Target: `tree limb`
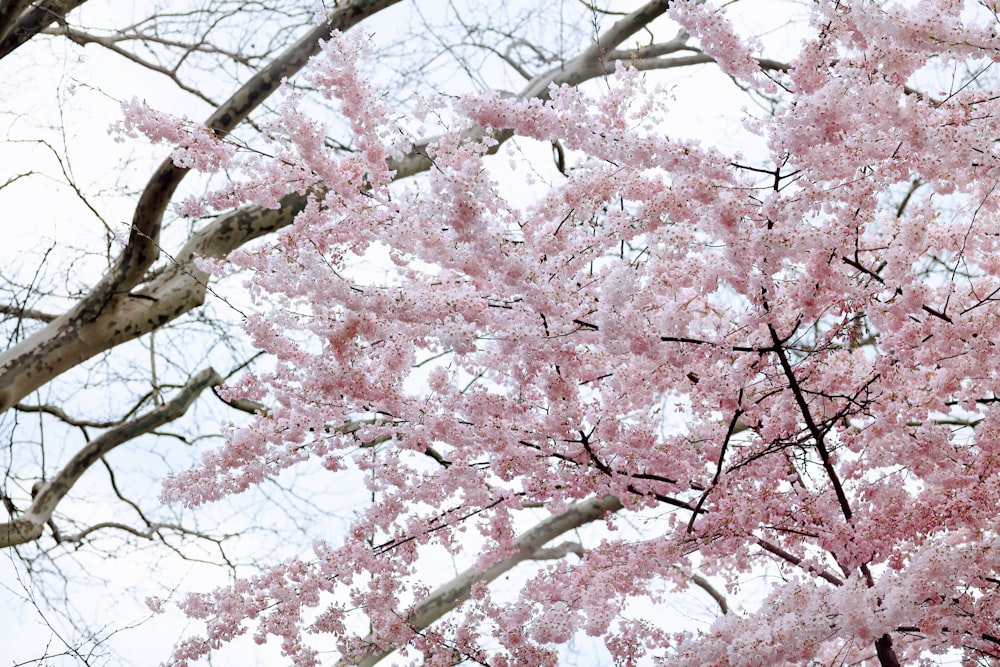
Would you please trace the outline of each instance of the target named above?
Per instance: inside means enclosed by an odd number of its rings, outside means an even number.
[[[83,4],[87,0],[48,0],[38,4],[33,8],[15,17],[16,21],[5,30],[0,26],[0,60],[53,23],[58,22],[64,22],[66,14]],[[13,6],[13,1],[3,4]],[[31,2],[21,2],[25,7]]]
[[[39,405],[32,405],[18,404],[14,407],[17,411],[27,413],[41,413],[48,414],[56,418],[65,423],[75,427],[106,428],[110,428],[119,425],[122,421],[95,421],[75,418],[66,413],[62,408],[56,405],[43,404]]]
[[[31,0],[3,0],[0,4],[0,42],[8,35],[25,9],[31,4]]]
[[[79,45],[96,44],[140,66],[167,77],[181,90],[191,94],[212,106],[218,104],[198,89],[185,83],[178,74],[175,68],[169,68],[158,64],[153,60],[144,58],[119,46],[116,39],[106,36],[92,34],[64,25],[44,31],[48,34],[60,35]]]
[[[728,614],[728,604],[725,596],[717,589],[702,575],[695,573],[690,576],[691,581],[702,589],[713,598],[720,608],[722,615]]]
[[[516,539],[517,552],[484,570],[470,568],[462,572],[450,581],[433,591],[413,608],[408,617],[408,623],[416,632],[424,629],[469,599],[472,586],[480,582],[489,583],[522,562],[539,558],[552,558],[558,549],[566,553],[575,552],[571,544],[544,550],[543,545],[562,534],[622,509],[622,505],[618,498],[612,495],[606,495],[571,505],[564,513],[546,519]],[[374,636],[370,635],[364,640],[372,643],[368,652],[361,656],[353,657],[348,661],[342,660],[337,663],[337,667],[371,667],[392,653],[395,649],[386,650],[379,647]]]
[[[757,545],[772,554],[791,564],[801,568],[807,572],[823,579],[835,586],[839,586],[843,585],[843,580],[825,569],[819,570],[810,565],[804,564],[803,559],[796,556],[776,545],[763,539],[757,538],[755,541]]]
[[[52,314],[37,310],[9,304],[0,304],[0,315],[6,315],[15,317],[20,320],[29,319],[44,322],[50,322],[58,317]]]
[[[90,466],[118,446],[182,416],[205,388],[219,383],[223,380],[214,369],[208,368],[195,375],[178,393],[171,401],[131,421],[113,428],[86,444],[59,472],[50,482],[41,485],[25,513],[4,524],[0,524],[0,548],[11,547],[38,539],[58,504]]]

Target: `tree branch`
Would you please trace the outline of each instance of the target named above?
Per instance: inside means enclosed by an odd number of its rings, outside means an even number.
[[[702,575],[695,573],[689,576],[692,582],[704,590],[707,594],[713,598],[720,608],[722,615],[728,614],[728,604],[725,596],[717,589]]]
[[[0,29],[0,60],[53,23],[64,21],[67,14],[86,2],[86,0],[50,0],[40,3],[29,11],[22,13],[6,31]],[[26,7],[31,2],[24,2]]]
[[[489,583],[522,562],[535,559],[556,557],[554,549],[563,549],[565,553],[576,552],[571,546],[564,545],[550,549],[543,549],[543,545],[562,534],[622,509],[622,505],[616,496],[606,495],[571,505],[564,513],[543,521],[516,539],[517,552],[483,571],[472,568],[463,571],[450,581],[432,592],[412,609],[407,619],[410,627],[419,632],[469,599],[472,585],[480,582]],[[376,638],[370,635],[364,640],[371,643],[371,647],[365,655],[352,657],[349,661],[343,659],[337,663],[337,667],[371,667],[392,653],[395,649],[381,649]]]
[[[58,316],[38,310],[7,304],[0,304],[0,315],[7,315],[15,317],[19,319],[30,319],[42,322],[50,322]]]
[[[784,342],[780,338],[772,325],[768,323],[768,329],[774,345],[774,350],[787,381],[790,389],[805,423],[813,439],[825,471],[832,484],[842,512],[849,523],[852,517],[852,512],[849,501],[833,465],[825,443],[824,434],[815,422],[801,387],[784,350]]]
[[[3,0],[0,4],[0,41],[2,41],[11,31],[24,10],[31,4],[31,0]]]
[[[355,0],[331,12],[326,22],[312,29],[247,81],[205,121],[206,128],[221,138],[229,133],[266,99],[275,92],[284,80],[296,73],[320,50],[320,40],[327,39],[334,30],[346,30],[369,16],[398,2],[400,0]],[[99,298],[102,294],[102,284],[109,290],[125,290],[134,287],[159,255],[158,238],[164,212],[176,189],[189,170],[175,165],[172,158],[168,158],[157,168],[144,189],[133,216],[129,240],[112,270],[107,273],[94,291]],[[103,307],[103,303],[95,302],[91,307]]]
[[[0,412],[6,411],[34,389],[96,354],[162,325],[198,305],[203,297],[203,286],[192,291],[189,283],[183,296],[172,291],[165,310],[157,301],[148,313],[148,303],[139,303],[129,292],[141,282],[147,270],[159,256],[159,233],[165,209],[188,170],[174,165],[172,159],[167,159],[157,168],[144,189],[134,212],[128,243],[111,267],[94,287],[74,307],[39,331],[0,355]],[[229,132],[275,91],[284,79],[298,71],[319,48],[319,40],[329,36],[333,30],[344,30],[400,0],[353,0],[328,14],[328,22],[313,29],[255,75],[215,111],[205,123],[221,137]],[[202,284],[207,276],[191,267],[182,271],[201,277]]]
[[[86,444],[59,472],[50,482],[42,485],[34,497],[31,505],[23,515],[0,525],[0,548],[10,547],[36,540],[41,536],[44,526],[51,518],[55,508],[89,467],[119,445],[182,416],[205,388],[219,383],[223,380],[213,369],[208,368],[195,375],[178,393],[171,401],[131,421],[113,428]]]
[[[65,423],[75,427],[106,428],[110,428],[119,425],[122,421],[96,421],[74,418],[67,414],[60,406],[44,404],[40,405],[32,405],[16,404],[15,409],[20,412],[31,413],[41,413],[48,414],[56,418]]]
[[[574,86],[593,78],[607,75],[615,69],[612,63],[609,70],[606,61],[608,50],[612,49],[653,20],[666,12],[669,4],[668,0],[653,0],[616,23],[596,39],[593,44],[575,58],[536,77],[517,95],[519,99],[537,98],[543,100],[549,99],[549,90],[552,85],[567,85]],[[423,140],[416,144],[410,154],[397,163],[390,161],[390,168],[396,171],[396,179],[401,178],[425,171],[432,166],[426,152],[429,146],[440,140],[440,135]],[[502,144],[514,136],[512,131],[500,128],[493,133],[496,142],[489,150],[490,155],[495,153]],[[485,136],[486,130],[480,126],[465,130],[462,136],[466,141],[479,141]]]
[[[818,570],[811,566],[803,564],[803,559],[796,556],[776,545],[763,539],[757,538],[755,541],[757,545],[772,554],[791,564],[801,568],[807,572],[823,579],[835,586],[840,586],[844,583],[842,580],[826,570]]]
[[[45,33],[60,35],[79,45],[96,44],[140,66],[167,77],[181,90],[191,94],[212,106],[216,106],[216,102],[196,88],[183,82],[176,70],[158,64],[152,60],[146,59],[119,46],[114,38],[91,34],[84,31],[72,28],[67,25],[60,25],[59,27],[46,30]]]

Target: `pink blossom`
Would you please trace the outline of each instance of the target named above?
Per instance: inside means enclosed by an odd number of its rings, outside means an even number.
[[[554,85],[538,99],[466,95],[441,108],[484,131],[446,134],[424,151],[434,166],[415,184],[394,184],[390,163],[411,148],[396,119],[360,68],[365,41],[335,34],[314,61],[307,80],[342,106],[360,152],[344,156],[324,146],[322,125],[290,93],[269,130],[276,158],[265,160],[230,151],[204,132],[131,104],[123,130],[179,143],[178,164],[208,170],[237,165],[244,179],[191,204],[189,212],[249,202],[273,206],[286,191],[309,195],[307,208],[273,243],[232,256],[260,310],[245,323],[254,344],[274,356],[274,371],[240,379],[226,391],[265,402],[269,409],[163,488],[164,500],[194,506],[243,491],[291,467],[362,470],[374,500],[339,548],[317,542],[310,560],[291,561],[183,603],[188,615],[205,621],[205,635],[176,650],[180,665],[251,629],[258,640],[276,637],[296,664],[315,664],[308,632],[330,633],[348,660],[367,651],[397,649],[441,661],[487,653],[491,665],[557,664],[557,648],[581,631],[601,638],[621,665],[649,656],[677,665],[800,664],[810,661],[862,662],[890,638],[901,663],[953,650],[994,655],[998,632],[996,516],[1000,515],[1000,422],[997,417],[1000,259],[994,142],[1000,135],[1000,98],[990,77],[964,79],[946,95],[919,91],[924,75],[945,60],[966,63],[1000,59],[994,28],[968,20],[961,4],[925,1],[912,8],[845,2],[816,4],[801,49],[780,89],[759,72],[760,44],[740,36],[723,9],[692,2],[672,3],[671,15],[730,76],[774,102],[774,113],[751,124],[769,153],[752,161],[664,133],[661,91],[624,65],[598,90]],[[601,537],[536,568],[512,602],[496,602],[484,583],[440,626],[416,627],[421,552],[431,545],[456,554],[468,535],[484,545],[473,566],[481,572],[520,555],[518,527],[531,510],[548,519],[608,495],[650,526],[639,537],[617,513],[592,519]],[[767,566],[783,577],[754,610],[733,609],[699,633],[666,633],[626,614],[630,602],[688,588],[693,566],[725,585]],[[574,151],[576,166],[523,207],[490,172],[490,153],[507,131]],[[391,258],[377,281],[353,272],[376,250]],[[369,638],[350,633],[350,615],[363,616]]]

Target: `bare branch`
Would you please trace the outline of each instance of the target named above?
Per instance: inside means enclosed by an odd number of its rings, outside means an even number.
[[[549,560],[559,560],[571,553],[580,558],[584,556],[584,549],[579,543],[567,541],[553,547],[541,548],[535,551],[531,558],[532,561]]]
[[[720,608],[722,614],[728,614],[728,604],[725,596],[709,582],[706,578],[699,574],[695,573],[689,576],[692,582],[701,588],[713,598]]]
[[[46,33],[64,36],[73,42],[82,46],[89,44],[96,44],[145,68],[168,77],[178,88],[195,96],[213,106],[218,104],[199,90],[183,82],[175,70],[166,68],[118,46],[115,39],[104,36],[95,35],[64,25],[59,26],[45,30]]]
[[[0,189],[2,189],[9,186],[23,178],[29,177],[35,175],[37,172],[31,170],[15,175],[10,177],[4,182],[0,185]]]
[[[3,0],[0,4],[0,40],[3,40],[11,31],[24,10],[31,4],[31,0]]]
[[[152,539],[156,532],[164,528],[183,531],[181,527],[175,524],[157,523],[150,523],[144,531],[119,522],[106,521],[94,524],[74,534],[65,535],[61,535],[58,541],[62,543],[80,543],[91,534],[98,531],[110,529],[119,530],[144,539]]]
[[[30,319],[43,322],[50,322],[58,316],[41,311],[9,304],[0,304],[0,314],[13,316],[19,319]]]
[[[605,55],[605,60],[610,63],[617,61],[631,61],[649,59],[682,51],[700,52],[696,48],[688,45],[689,35],[685,32],[681,31],[675,38],[667,42],[642,46],[630,49],[612,50]]]
[[[110,428],[119,425],[122,421],[93,421],[74,418],[67,414],[63,409],[58,406],[45,404],[41,405],[34,405],[16,404],[15,409],[20,412],[31,413],[43,413],[53,416],[67,424],[76,427],[105,428]]]
[[[116,447],[183,415],[201,392],[207,387],[220,383],[222,378],[213,369],[208,368],[195,375],[171,401],[131,421],[112,428],[80,449],[50,482],[43,484],[34,497],[31,505],[24,514],[0,526],[0,549],[32,541],[41,536],[44,526],[50,519],[57,505],[68,493],[76,482],[90,466]]]

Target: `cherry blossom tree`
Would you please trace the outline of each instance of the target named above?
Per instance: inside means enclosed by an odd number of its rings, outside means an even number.
[[[135,617],[106,615],[95,603],[93,589],[106,590],[111,614],[118,613],[135,586],[124,575],[128,570],[156,571],[162,590],[171,591],[180,579],[159,564],[180,558],[188,563],[210,560],[238,573],[281,545],[310,540],[320,521],[336,511],[292,481],[272,477],[257,497],[238,499],[222,517],[161,505],[149,490],[171,472],[191,466],[190,455],[234,416],[261,406],[237,399],[221,402],[202,393],[219,386],[226,374],[261,360],[244,343],[234,322],[244,315],[239,279],[211,283],[198,258],[217,258],[286,226],[311,202],[301,189],[280,192],[280,208],[216,198],[212,216],[179,215],[173,205],[206,187],[192,169],[205,151],[191,146],[193,125],[159,123],[160,139],[174,139],[187,147],[162,164],[123,152],[105,135],[108,122],[123,118],[120,103],[135,95],[175,115],[208,118],[200,138],[212,147],[223,136],[239,153],[267,148],[280,103],[271,99],[282,84],[307,100],[312,113],[335,115],[337,106],[325,103],[315,85],[296,75],[320,48],[320,40],[365,21],[365,30],[386,36],[367,63],[379,68],[399,109],[436,91],[524,88],[523,94],[545,96],[549,82],[575,85],[607,75],[663,8],[642,9],[616,29],[611,25],[630,10],[610,12],[582,3],[508,3],[484,14],[473,4],[439,4],[361,1],[305,8],[299,2],[130,3],[127,12],[95,1],[0,2],[0,44],[7,93],[0,197],[12,220],[25,221],[6,247],[0,308],[9,343],[0,355],[0,400],[5,446],[0,497],[7,513],[0,534],[5,550],[4,590],[27,598],[40,619],[49,624],[54,609],[68,617],[74,639],[55,626],[41,661],[59,652],[94,665],[103,646],[121,628],[135,625]],[[681,68],[714,62],[684,36],[657,45],[635,61],[646,68]],[[356,151],[348,122],[333,121],[323,144],[346,154]],[[394,168],[396,179],[420,173],[432,165],[418,145]],[[163,149],[123,141],[119,145],[146,156],[163,156]],[[568,529],[564,520],[532,539]],[[532,558],[558,552],[532,549]]]
[[[312,549],[180,603],[205,628],[176,647],[174,665],[200,659],[250,631],[259,643],[275,638],[293,664],[372,665],[391,655],[414,664],[557,665],[560,648],[582,633],[601,639],[617,664],[904,664],[959,653],[968,665],[1000,660],[998,514],[996,295],[999,290],[996,183],[998,18],[993,4],[815,2],[798,28],[796,50],[779,60],[733,6],[655,0],[602,20],[596,7],[590,43],[528,79],[521,90],[421,96],[403,105],[380,85],[372,39],[351,26],[390,2],[345,2],[324,15],[322,24],[200,123],[126,101],[119,132],[177,146],[143,192],[121,254],[87,297],[1,357],[5,408],[94,353],[160,327],[201,302],[209,274],[244,282],[255,304],[244,312],[246,332],[272,365],[228,380],[220,395],[257,416],[163,485],[163,501],[192,508],[226,501],[298,469],[319,469],[331,480],[364,478],[370,498],[345,535],[311,534]],[[703,102],[675,97],[659,71],[697,66],[723,73],[754,102],[730,137],[687,139],[669,116],[677,105]],[[163,213],[192,169],[209,175],[209,190],[180,196],[179,214],[204,221],[162,272],[154,273]],[[663,624],[661,603],[694,584],[711,595],[720,612],[714,621],[690,633]],[[8,543],[35,541],[74,478],[41,483],[30,508],[9,523]],[[224,382],[207,370],[143,420],[175,419],[202,388]],[[765,596],[751,604],[730,604],[744,576],[763,571],[776,573]],[[543,174],[521,157],[537,145],[552,149],[555,163]],[[335,102],[352,138],[338,143],[324,100]],[[239,125],[262,99],[272,98],[270,111],[242,135]],[[430,565],[443,557],[465,568],[444,579]],[[512,597],[499,578],[526,570]]]
[[[271,243],[233,252],[213,270],[245,272],[259,308],[245,323],[255,345],[273,355],[275,367],[228,384],[228,398],[259,403],[257,418],[164,487],[164,500],[198,506],[243,491],[294,466],[323,466],[331,475],[364,472],[373,501],[343,539],[318,539],[310,553],[182,603],[208,630],[177,648],[175,662],[181,665],[252,629],[259,641],[276,636],[295,665],[320,664],[313,636],[331,636],[343,664],[370,665],[396,650],[416,664],[556,664],[559,648],[579,631],[602,638],[617,664],[634,664],[645,656],[672,664],[903,664],[959,650],[969,664],[1000,659],[997,535],[996,295],[1000,287],[997,248],[996,80],[989,70],[1000,54],[994,5],[924,1],[913,6],[822,1],[812,6],[797,53],[785,64],[766,58],[764,43],[740,31],[721,7],[694,2],[649,2],[604,31],[589,50],[511,95],[486,92],[425,101],[413,118],[392,107],[362,68],[369,53],[364,38],[333,32],[304,79],[340,103],[358,150],[348,156],[324,146],[322,120],[288,90],[262,150],[246,151],[210,131],[130,106],[125,126],[183,146],[174,163],[242,175],[186,208],[195,215],[237,203],[279,210],[288,191],[305,200],[294,221]],[[744,118],[763,150],[738,152],[669,136],[670,95],[650,74],[688,44],[771,108]],[[671,632],[635,604],[690,585],[695,569],[728,583],[761,568],[777,568],[782,578],[754,608],[722,605],[718,620],[697,633]],[[525,205],[512,199],[521,188],[500,181],[489,157],[512,135],[554,145],[562,174]],[[420,581],[426,553],[462,554],[476,543],[469,569],[433,591]],[[514,600],[501,600],[490,581],[532,558],[541,561]],[[659,17],[683,28],[675,40],[619,50],[624,41]],[[592,521],[605,526],[583,543],[553,541]],[[357,268],[378,254],[391,266],[376,279]],[[431,142],[420,138],[429,115],[449,129]],[[596,70],[614,71],[603,88],[577,87]],[[517,528],[538,510],[549,516],[525,532]]]
[[[121,103],[136,95],[172,113],[208,118],[209,135],[258,146],[277,110],[271,98],[283,83],[309,98],[314,113],[325,103],[307,83],[298,84],[296,74],[330,34],[362,23],[386,36],[370,64],[390,69],[397,103],[454,85],[465,91],[487,74],[495,85],[514,89],[564,61],[587,54],[569,73],[576,83],[608,72],[592,40],[614,17],[582,4],[565,8],[517,2],[483,15],[473,6],[361,1],[305,8],[300,2],[130,3],[127,11],[92,2],[0,2],[0,52],[8,94],[3,101],[4,138],[0,198],[13,223],[0,280],[2,326],[9,342],[0,356],[4,449],[0,495],[6,512],[0,533],[4,554],[4,591],[26,597],[44,623],[54,609],[69,619],[75,639],[53,627],[53,649],[38,645],[45,661],[59,651],[93,665],[116,630],[136,624],[134,615],[105,616],[94,600],[94,589],[106,590],[114,613],[134,591],[126,570],[156,571],[163,591],[175,588],[180,576],[160,563],[212,561],[236,573],[278,546],[312,539],[307,529],[336,512],[288,479],[272,480],[261,495],[218,516],[161,505],[150,490],[171,472],[191,466],[191,454],[230,420],[255,406],[203,395],[235,369],[260,361],[241,339],[238,323],[244,298],[238,280],[211,283],[196,258],[218,257],[288,225],[309,199],[293,189],[281,194],[281,209],[233,204],[216,215],[192,218],[177,214],[172,205],[206,186],[182,160],[169,159],[156,168],[165,151],[107,135],[108,124],[122,119]],[[342,122],[323,141],[347,153],[353,151],[349,124]],[[427,169],[429,162],[413,157],[411,173]],[[698,50],[677,40],[669,53]]]

